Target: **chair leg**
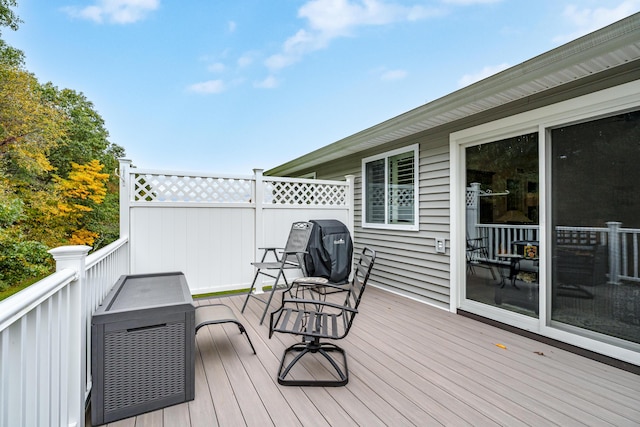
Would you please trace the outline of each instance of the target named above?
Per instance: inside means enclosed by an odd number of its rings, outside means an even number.
[[[250,298],[253,296],[253,291],[255,288],[255,284],[260,273],[260,269],[257,269],[256,273],[255,274],[250,288],[245,299],[243,306],[240,313],[244,313],[244,311]]]
[[[273,297],[275,293],[278,288],[278,284],[281,277],[284,279],[286,290],[289,286],[286,276],[282,270],[280,270],[277,275],[274,283],[269,294],[267,301],[261,300],[262,302],[266,304],[262,315],[259,324],[262,325],[266,316],[266,315],[269,310]]]
[[[248,341],[255,355],[256,354],[257,354],[253,344],[244,326],[238,321],[234,323],[236,323],[239,329],[241,334],[244,334]]]
[[[206,325],[210,325],[226,323],[234,323],[238,326],[240,333],[245,335],[254,354],[257,354],[253,344],[244,326],[236,317],[232,309],[225,304],[203,304],[205,305],[200,305],[195,308],[195,333],[197,334],[198,330]]]
[[[266,305],[260,320],[260,325],[262,325],[268,311],[273,298],[275,292],[278,288],[278,284],[282,276],[285,285],[285,289],[289,289],[289,284],[287,280],[286,276],[281,269],[275,277],[266,273],[261,273],[260,269],[258,269],[254,277],[253,281],[245,299],[241,312],[244,313],[244,311],[250,298],[252,297],[265,304]],[[262,274],[275,279],[274,283],[267,299],[266,300],[257,296],[253,292],[257,279],[260,274]]]
[[[287,386],[309,386],[330,387],[345,386],[348,382],[348,371],[346,354],[343,349],[331,343],[319,343],[317,339],[311,341],[295,344],[286,349],[283,355],[278,373],[278,383]],[[328,360],[337,375],[339,379],[325,380],[304,379],[300,380],[295,380],[286,378],[291,370],[305,355],[311,353],[313,354],[318,353]],[[341,353],[344,365],[344,371],[329,353]],[[284,366],[287,355],[294,352],[298,353],[286,367]]]

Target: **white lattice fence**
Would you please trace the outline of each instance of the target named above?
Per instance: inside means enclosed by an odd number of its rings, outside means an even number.
[[[337,206],[345,206],[348,202],[348,186],[334,183],[312,182],[309,180],[299,180],[295,181],[282,179],[274,180],[268,180],[264,179],[264,185],[265,189],[263,202],[266,204],[289,205]]]
[[[250,263],[263,253],[258,248],[269,246],[283,247],[293,221],[335,219],[344,222],[353,233],[353,176],[343,181],[335,181],[264,176],[258,168],[253,175],[236,176],[205,174],[132,168],[129,160],[121,160],[121,235],[130,237],[130,261],[132,274],[168,271],[181,271],[187,276],[190,289],[194,294],[241,289],[247,288],[253,278],[254,270]]]
[[[253,178],[235,177],[196,176],[158,173],[134,173],[132,177],[132,191],[131,200],[137,202],[189,202],[212,203],[250,203],[252,199],[253,185]]]

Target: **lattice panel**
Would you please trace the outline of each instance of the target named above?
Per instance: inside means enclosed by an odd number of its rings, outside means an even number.
[[[132,200],[138,202],[148,201],[153,202],[199,202],[250,203],[252,196],[252,180],[225,178],[148,174],[133,174],[133,189]]]
[[[347,187],[327,184],[271,181],[265,181],[265,196],[264,203],[270,204],[291,205],[306,205],[329,206],[343,206],[347,204]]]
[[[413,188],[397,188],[391,193],[390,198],[390,203],[392,206],[407,207],[414,207],[414,193]]]
[[[466,206],[469,208],[475,208],[477,205],[477,197],[478,193],[469,188],[467,188],[466,195]]]

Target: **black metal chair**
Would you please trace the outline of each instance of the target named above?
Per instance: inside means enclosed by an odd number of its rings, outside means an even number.
[[[320,340],[340,340],[347,336],[351,328],[377,254],[372,249],[365,247],[362,251],[358,261],[355,265],[353,277],[344,301],[340,304],[324,300],[292,298],[287,298],[283,295],[282,304],[279,309],[271,313],[269,338],[276,332],[302,336],[302,342],[292,345],[284,351],[278,373],[278,382],[283,385],[304,386],[341,386],[347,384],[349,379],[346,354],[344,350],[332,342],[324,342]],[[321,354],[329,363],[336,373],[331,379],[293,379],[287,378],[294,366],[306,355],[311,354]],[[342,355],[342,366],[332,357],[330,353],[338,353]],[[291,361],[287,363],[289,353],[296,354]]]
[[[313,226],[311,222],[296,222],[292,224],[291,230],[284,248],[271,247],[261,248],[264,252],[261,261],[252,263],[256,270],[254,278],[242,308],[240,312],[244,312],[250,298],[254,298],[265,304],[264,310],[259,323],[262,324],[271,303],[275,291],[279,289],[290,289],[290,285],[285,274],[285,270],[301,270],[304,276],[306,274],[304,258]],[[259,276],[266,276],[275,280],[270,291],[267,299],[255,293],[256,283]],[[284,280],[284,286],[280,285],[280,279]],[[272,260],[267,260],[268,255]]]
[[[255,355],[256,353],[255,349],[250,338],[241,322],[239,321],[230,307],[224,304],[207,304],[203,305],[195,306],[195,333],[204,326],[209,325],[227,323],[235,323],[238,327],[241,333],[245,335]]]

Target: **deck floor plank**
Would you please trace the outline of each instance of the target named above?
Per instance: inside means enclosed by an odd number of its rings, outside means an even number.
[[[356,423],[335,398],[332,397],[332,393],[336,389],[326,388],[306,388],[302,390],[317,413],[330,425],[355,425]],[[265,323],[259,326],[259,319],[262,314],[263,305],[250,304],[245,311],[249,324],[255,327],[255,333],[263,343],[274,357],[275,362],[272,366],[271,374],[274,380],[280,363],[280,359],[283,352],[287,346],[293,344],[296,340],[291,337],[284,337],[279,334],[274,335],[272,339],[268,339],[268,327],[269,317],[265,318]],[[302,377],[308,377],[313,376],[313,373],[306,370],[304,363],[298,373]],[[279,386],[280,388],[300,391],[300,387],[285,387]],[[294,374],[292,377],[297,378]]]
[[[639,376],[501,329],[371,287],[366,292],[353,328],[347,338],[338,343],[347,351],[351,382],[343,388],[285,387],[278,384],[275,377],[284,349],[297,341],[296,337],[280,334],[268,339],[268,315],[263,326],[258,323],[264,306],[251,300],[244,313],[240,313],[245,296],[224,297],[215,300],[230,305],[246,328],[257,351],[256,356],[252,353],[245,338],[232,323],[205,327],[197,334],[196,371],[196,400],[109,424],[109,427],[189,425],[193,427],[239,425],[341,426],[346,425],[377,426],[488,425],[636,426],[640,424],[640,409],[637,404],[640,391]],[[301,363],[295,375],[316,377],[326,375],[326,369],[310,359]],[[279,296],[275,296],[272,308],[278,304]]]
[[[195,370],[195,397],[193,401],[188,402],[188,406],[190,415],[190,423],[191,427],[218,427],[217,419],[215,414],[213,402],[207,381],[202,359],[200,356],[199,346],[196,345]]]
[[[544,395],[552,393],[558,398],[550,401],[542,398],[546,405],[555,405],[560,411],[570,411],[572,417],[579,419],[586,415],[589,419],[596,417],[613,424],[623,423],[628,419],[635,420],[640,418],[640,413],[636,404],[640,389],[637,382],[633,384],[634,388],[621,388],[616,384],[617,374],[609,377],[598,376],[584,375],[585,371],[598,371],[602,369],[606,372],[615,371],[618,375],[623,372],[629,377],[628,373],[580,356],[498,329],[499,337],[495,336],[496,328],[468,319],[458,325],[442,325],[449,326],[447,332],[442,328],[423,328],[422,332],[434,332],[445,340],[451,340],[452,345],[462,345],[465,351],[481,356],[477,360],[483,370],[490,370],[496,378],[512,379],[512,387],[519,388],[532,387]],[[485,331],[492,335],[489,341],[508,343],[506,351],[487,343]],[[391,316],[391,323],[397,322],[396,332],[401,333],[403,313]],[[478,328],[479,334],[469,335],[468,331],[460,327],[465,323]],[[542,355],[554,355],[561,353],[560,364],[552,357],[547,357]],[[606,407],[599,406],[603,399],[609,402]],[[537,394],[530,390],[526,396],[531,397]],[[518,356],[517,360],[507,353],[513,352]],[[445,357],[459,354],[446,352]],[[574,363],[562,363],[566,359]],[[609,398],[614,392],[616,399]],[[467,356],[462,362],[471,360]],[[518,365],[513,365],[514,360]]]

